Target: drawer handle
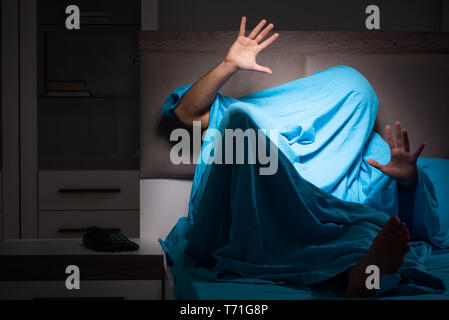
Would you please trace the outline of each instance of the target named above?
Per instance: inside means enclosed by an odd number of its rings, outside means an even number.
[[[58,193],[120,193],[122,189],[118,188],[64,188],[58,190]]]
[[[59,228],[58,231],[60,233],[83,233],[87,230],[84,228]],[[105,230],[112,233],[119,232],[122,230],[119,228],[102,228]]]

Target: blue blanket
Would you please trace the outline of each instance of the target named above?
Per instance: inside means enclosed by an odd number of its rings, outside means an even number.
[[[337,292],[331,284],[321,284],[313,286],[266,284],[242,283],[218,281],[211,281],[192,275],[188,278],[177,278],[176,286],[177,298],[181,299],[194,300],[198,299],[229,300],[290,300],[343,299],[341,291]],[[433,251],[431,256],[426,263],[426,269],[434,273],[444,281],[447,288],[449,283],[449,250],[447,249]],[[412,295],[403,296],[399,295],[392,296],[378,297],[378,299],[421,300],[449,300],[449,290],[442,293],[427,293]]]
[[[379,135],[372,131],[379,102],[368,81],[358,72],[348,67],[336,67],[276,87],[235,99],[218,94],[212,104],[209,125],[210,132],[203,144],[202,151],[210,151],[227,129],[266,129],[267,139],[278,152],[278,171],[272,175],[259,175],[261,164],[209,164],[200,156],[193,183],[188,217],[180,220],[161,244],[168,257],[175,277],[184,277],[190,274],[218,281],[262,283],[293,283],[301,285],[315,285],[330,279],[353,266],[367,251],[373,239],[391,215],[397,215],[407,223],[414,241],[403,265],[394,276],[384,277],[380,295],[444,291],[444,284],[425,269],[424,264],[431,254],[432,246],[443,248],[449,246],[449,235],[440,228],[437,202],[433,185],[423,170],[419,170],[417,186],[413,191],[401,194],[395,181],[367,164],[366,159],[373,158],[384,164],[389,161],[389,148]],[[162,113],[171,117],[183,94],[189,89],[190,85],[176,88],[164,102]],[[269,129],[277,129],[279,134],[274,138]],[[245,148],[252,149],[250,142],[246,141]]]

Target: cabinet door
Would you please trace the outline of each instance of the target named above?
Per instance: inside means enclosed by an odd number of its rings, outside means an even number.
[[[102,170],[96,171],[92,170],[84,171],[77,170],[65,171],[50,170],[46,171],[39,171],[39,210],[49,211],[50,210],[139,210],[139,171]]]
[[[3,162],[2,159],[2,135],[1,137],[2,129],[2,94],[2,82],[3,78],[2,67],[3,61],[2,56],[3,58],[2,51],[2,45],[3,35],[1,31],[0,32],[0,173]],[[3,240],[3,218],[2,201],[1,203],[2,198],[1,185],[2,187],[1,172],[0,174],[0,245]],[[0,26],[1,26],[0,30],[3,30],[2,19],[2,4],[0,4]]]
[[[64,25],[66,16],[64,13],[67,6],[75,4],[79,7],[81,15],[80,20],[81,25],[88,24],[106,24],[121,25],[140,24],[140,10],[141,0],[121,0],[117,1],[105,0],[79,0],[75,1],[71,0],[39,0],[38,13],[38,23],[48,25]]]
[[[137,170],[139,165],[139,102],[137,98],[117,99],[109,98],[105,99],[89,98],[40,98],[38,102],[38,161],[40,170],[113,170],[126,169]]]
[[[4,216],[0,224],[0,231],[5,239],[20,237],[20,180],[19,169],[20,171],[19,115],[18,111],[20,98],[19,79],[19,22],[19,6],[18,1],[7,1],[1,0],[1,26],[0,30],[1,38],[1,100],[1,119],[0,123],[1,129],[1,135],[0,144],[2,180],[0,184],[4,184],[8,188],[2,188],[1,199],[2,204],[0,212]]]
[[[120,232],[130,238],[139,238],[139,211],[123,211],[119,210],[113,211],[91,211],[81,210],[79,211],[39,211],[39,239],[77,238],[81,239],[86,228],[90,226],[98,226],[114,232]]]
[[[39,79],[39,96],[44,96],[47,81],[54,82],[64,81],[71,82],[84,82],[85,90],[90,91],[91,97],[99,98],[108,97],[137,97],[139,90],[139,70],[135,63],[138,56],[138,26],[130,26],[111,25],[103,26],[81,26],[80,30],[67,30],[62,26],[53,26],[39,25],[38,30],[40,75]]]

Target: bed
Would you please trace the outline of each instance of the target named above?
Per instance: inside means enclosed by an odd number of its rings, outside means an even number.
[[[178,299],[193,300],[197,299],[216,300],[289,300],[343,299],[335,294],[335,282],[312,287],[288,285],[260,284],[249,284],[234,282],[215,282],[190,274],[184,274],[175,280],[164,255],[164,266],[172,295]],[[428,175],[435,187],[440,209],[440,220],[442,228],[449,232],[449,202],[447,198],[449,191],[449,160],[437,158],[423,158],[418,159],[418,164]],[[440,294],[420,294],[409,296],[380,297],[376,299],[403,300],[449,300],[449,249],[434,250],[431,257],[426,263],[426,269],[444,281],[447,290]]]
[[[447,90],[449,83],[449,35],[437,33],[407,33],[319,32],[281,31],[277,45],[269,48],[260,57],[260,64],[269,65],[274,74],[271,78],[258,73],[244,72],[239,74],[225,85],[220,93],[234,97],[238,97],[296,79],[336,65],[346,65],[356,68],[369,79],[381,102],[374,130],[380,131],[385,124],[399,118],[411,133],[412,149],[421,141],[434,142],[429,143],[419,163],[435,185],[441,210],[442,226],[449,231],[449,202],[447,198],[449,186],[449,141],[440,138],[449,134],[446,121],[448,117]],[[169,134],[172,129],[183,126],[175,120],[160,117],[160,109],[163,101],[175,87],[193,82],[217,63],[233,40],[236,32],[142,32],[140,42],[142,67],[141,74],[142,97],[141,182],[142,189],[141,218],[141,237],[154,239],[165,237],[178,218],[186,215],[188,195],[194,170],[194,165],[174,166],[169,160],[170,143]],[[318,299],[338,298],[325,288],[304,288],[289,286],[212,282],[187,274],[176,280],[176,298],[183,299]],[[440,277],[449,288],[449,250],[435,250],[426,267]],[[419,295],[394,298],[421,299],[449,299],[449,290],[441,294]],[[178,191],[169,201],[163,191],[169,189]],[[169,281],[174,285],[169,266],[165,264]]]
[[[180,286],[179,291],[181,294],[177,299],[196,300],[196,299],[203,300],[301,300],[334,299],[343,299],[329,294],[324,291],[303,287],[286,286],[263,284],[265,285],[252,284],[230,283],[218,283],[194,277],[188,281],[176,285]],[[449,286],[449,275],[448,271],[449,259],[449,250],[442,250],[435,253],[428,264],[428,270],[434,272],[444,279],[446,286]],[[442,294],[423,294],[411,296],[400,296],[378,299],[401,300],[449,300],[449,290]]]
[[[333,292],[324,288],[318,288],[299,287],[283,285],[257,284],[247,284],[227,282],[228,283],[208,281],[191,275],[191,278],[184,278],[176,283],[178,292],[177,299],[190,300],[295,300],[339,299],[344,299],[334,295]],[[426,266],[428,270],[434,273],[444,280],[446,286],[449,288],[449,250],[439,250],[434,253]],[[392,300],[449,300],[449,290],[441,294],[422,294],[410,296],[399,296],[384,298],[377,298],[381,300],[385,299]],[[171,284],[169,288],[174,289],[174,284]],[[170,272],[169,268],[166,268],[166,272]]]

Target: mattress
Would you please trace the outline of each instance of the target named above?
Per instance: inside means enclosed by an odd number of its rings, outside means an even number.
[[[214,282],[199,278],[192,275],[185,276],[176,280],[178,298],[188,300],[290,300],[346,299],[341,297],[335,296],[334,291],[326,289],[326,287],[313,288],[284,285],[260,284],[254,284],[230,282]],[[449,249],[443,250],[434,250],[431,257],[426,264],[427,270],[433,273],[443,280],[448,289],[443,294],[422,294],[410,296],[399,296],[391,297],[371,298],[369,299],[390,300],[449,300]],[[169,266],[165,265],[171,287],[173,288],[174,284],[174,280],[171,274]]]

